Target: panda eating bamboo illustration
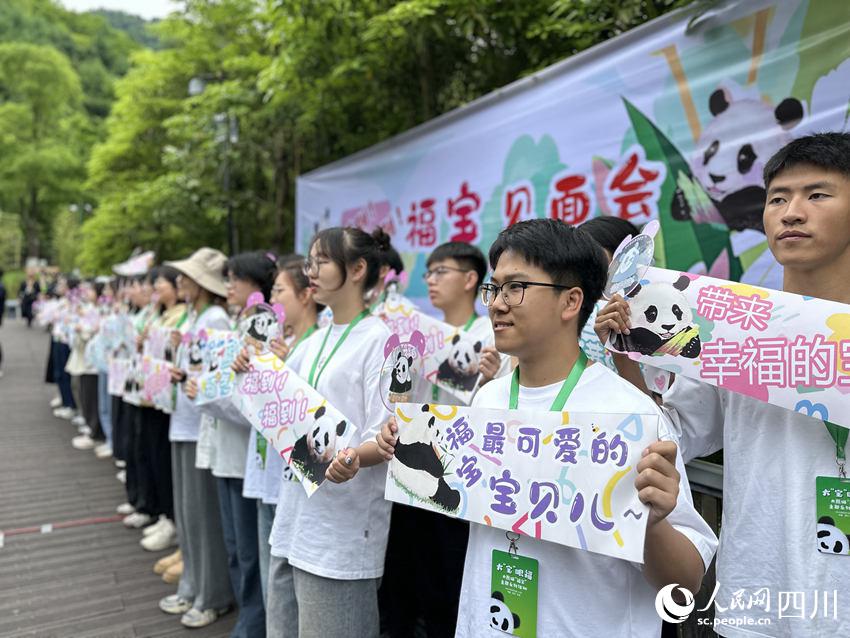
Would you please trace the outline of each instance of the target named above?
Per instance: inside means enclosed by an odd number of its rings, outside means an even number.
[[[399,428],[399,434],[395,447],[395,454],[389,465],[389,472],[399,485],[414,496],[425,502],[430,501],[446,511],[456,511],[460,504],[460,493],[449,486],[444,478],[446,474],[442,461],[442,455],[437,444],[439,440],[439,427],[436,422],[436,417],[430,413],[430,406],[426,403],[419,414]]]
[[[620,334],[613,338],[613,346],[623,352],[637,352],[645,355],[666,354],[692,359],[697,358],[701,350],[701,345],[698,326],[694,325],[693,312],[683,292],[688,286],[691,280],[687,275],[683,275],[674,283],[652,283],[643,286],[639,285],[630,292],[628,300],[631,311],[630,335]]]

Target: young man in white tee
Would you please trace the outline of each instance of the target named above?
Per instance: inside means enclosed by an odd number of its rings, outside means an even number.
[[[680,433],[682,454],[686,461],[724,449],[724,479],[722,533],[718,552],[715,606],[717,634],[731,638],[850,636],[850,558],[817,550],[816,476],[834,477],[838,474],[836,445],[823,421],[678,375],[663,401]],[[850,133],[823,133],[793,140],[765,164],[764,175],[767,197],[762,218],[770,250],[784,269],[783,291],[850,304]],[[608,327],[618,332],[629,326],[624,309],[613,304],[599,315],[611,316]]]
[[[481,288],[495,332],[495,348],[518,358],[518,394],[515,408],[549,410],[575,366],[581,375],[561,410],[569,411],[661,414],[655,403],[601,364],[584,363],[577,338],[603,288],[607,262],[601,248],[583,231],[554,220],[530,220],[503,230],[490,250],[492,281]],[[654,607],[657,591],[672,583],[697,591],[718,542],[709,528],[695,511],[675,443],[659,439],[643,451],[635,483],[640,499],[651,507],[646,530],[643,566],[523,536],[517,542],[519,554],[539,561],[536,636],[598,636],[639,637],[660,635],[661,621]],[[502,635],[491,626],[491,560],[493,549],[506,550],[505,531],[474,523],[471,527],[462,585],[456,637]],[[511,376],[493,379],[478,392],[473,401],[474,407],[508,409],[511,405]],[[378,440],[386,459],[394,453],[395,421],[389,420]],[[670,438],[663,417],[659,437]]]

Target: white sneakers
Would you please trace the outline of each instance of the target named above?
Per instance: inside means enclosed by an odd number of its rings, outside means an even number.
[[[176,594],[173,594],[165,597],[159,601],[159,607],[163,612],[176,615],[178,614],[182,615],[192,609],[192,603]]]
[[[118,459],[117,458],[114,462],[116,468],[122,469],[126,468],[126,461]]]
[[[89,450],[95,448],[95,443],[93,439],[87,434],[82,434],[78,436],[73,438],[71,442],[72,446],[73,447],[78,450]]]
[[[119,470],[116,474],[116,479],[120,482],[126,484],[126,470],[121,469],[123,470]]]
[[[111,458],[113,453],[113,447],[108,443],[104,443],[99,445],[94,448],[94,452],[95,456],[99,459],[104,459]]]
[[[53,410],[53,414],[58,418],[69,420],[73,419],[75,415],[75,411],[68,407],[61,407]]]
[[[176,527],[169,519],[161,515],[159,521],[155,524],[143,530],[144,537],[140,542],[141,546],[148,551],[161,551],[177,545]]]
[[[75,415],[71,420],[72,425],[76,426],[76,427],[80,428],[87,425],[85,418],[81,415]]]
[[[116,509],[117,514],[126,515],[124,516],[135,513],[135,508],[130,504],[125,502],[119,505]]]
[[[51,400],[49,404],[51,408],[56,409],[62,407],[62,399],[60,396],[56,396]]]
[[[135,512],[124,517],[122,521],[126,527],[138,529],[150,524],[153,519],[150,515],[139,512]]]
[[[193,607],[181,616],[181,624],[188,628],[201,628],[209,625],[216,621],[219,617],[228,611],[227,609],[218,610],[212,609],[199,610]]]

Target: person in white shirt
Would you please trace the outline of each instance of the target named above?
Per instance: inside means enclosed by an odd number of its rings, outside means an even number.
[[[285,340],[271,340],[270,350],[294,370],[299,370],[304,350],[303,343],[318,329],[317,315],[325,307],[315,303],[308,278],[304,273],[305,258],[300,255],[287,255],[279,259],[276,278],[271,290],[271,303],[281,305],[285,313],[284,328]],[[264,600],[266,600],[270,557],[269,539],[273,524],[283,470],[285,463],[277,452],[256,429],[252,427],[246,456],[243,495],[247,498],[256,499],[258,514],[258,530],[260,577]],[[248,349],[243,349],[232,367],[238,374],[249,371],[250,357]]]
[[[172,446],[173,500],[175,521],[184,566],[177,593],[161,599],[158,606],[166,613],[181,615],[181,624],[193,628],[208,626],[231,607],[233,598],[228,572],[228,558],[223,536],[216,480],[209,471],[196,468],[196,457],[201,415],[199,408],[186,396],[183,386],[189,375],[187,349],[183,347],[177,367],[172,368],[172,379],[178,383],[176,406],[170,420],[169,435]],[[203,329],[227,330],[231,324],[223,305],[226,289],[222,271],[227,259],[219,250],[202,247],[185,260],[164,263],[182,273],[177,285],[185,294],[190,316],[180,329],[185,332],[196,334]]]
[[[732,638],[769,638],[836,636],[850,635],[850,568],[846,557],[818,551],[816,476],[836,477],[838,449],[820,414],[797,413],[678,375],[663,399],[680,436],[682,455],[686,461],[723,449],[724,476],[722,529],[717,564],[717,588],[715,597],[716,633]],[[762,217],[770,251],[784,268],[783,291],[850,304],[850,133],[825,133],[798,138],[777,152],[763,168],[767,198]],[[629,330],[628,307],[617,298],[599,316],[606,329],[600,336],[607,340],[607,331],[622,332]]]
[[[348,449],[340,451],[326,472],[327,481],[309,498],[299,484],[286,485],[282,480],[271,538],[271,553],[267,613],[267,635],[274,638],[297,635],[301,638],[337,636],[378,637],[379,631],[377,596],[378,581],[382,575],[389,523],[390,503],[383,498],[386,470],[379,454],[375,437],[388,413],[380,396],[379,377],[390,332],[382,320],[368,312],[365,295],[377,282],[382,252],[389,244],[389,238],[381,229],[370,235],[357,228],[331,228],[322,231],[313,239],[305,269],[316,302],[329,305],[334,323],[314,333],[303,345],[303,359],[297,372],[357,427]],[[360,466],[369,467],[344,485],[332,484],[353,476]]]
[[[578,345],[578,336],[602,290],[607,264],[601,248],[585,233],[556,220],[529,220],[504,229],[490,249],[491,282],[482,286],[482,298],[487,304],[495,332],[497,349],[518,358],[516,400],[509,400],[513,378],[504,377],[490,382],[473,398],[474,407],[550,409],[587,412],[604,411],[661,414],[655,403],[601,364],[588,364]],[[698,590],[718,541],[693,507],[682,463],[662,419],[658,440],[644,449],[634,485],[640,499],[649,506],[642,566],[524,536],[518,540],[518,553],[539,561],[537,636],[608,636],[628,637],[658,636],[662,622],[655,609],[655,594],[663,587],[674,583],[693,591]],[[506,549],[505,531],[478,524],[471,526],[460,600],[456,637],[501,635],[491,624],[491,557],[494,549]],[[393,418],[383,427],[378,442],[385,459],[393,457],[397,427]],[[576,376],[572,369],[579,370],[577,382],[563,405],[553,401]]]

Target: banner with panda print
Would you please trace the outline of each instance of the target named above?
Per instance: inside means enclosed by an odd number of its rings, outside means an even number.
[[[492,331],[488,330],[486,335],[466,331],[461,327],[453,326],[424,313],[408,302],[399,297],[393,302],[387,301],[382,308],[382,317],[392,332],[398,335],[402,342],[409,341],[412,334],[418,330],[425,338],[425,347],[421,365],[421,376],[430,383],[448,392],[464,404],[470,403],[478,383],[480,355],[483,347],[494,343]]]
[[[608,343],[609,350],[626,353],[634,360],[736,392],[794,411],[850,429],[850,306],[834,302],[692,274],[650,267],[639,286],[626,298],[631,308],[630,335],[616,335]]]
[[[423,309],[431,309],[423,276],[429,254],[444,241],[464,241],[487,250],[502,229],[521,220],[548,217],[576,225],[599,215],[619,216],[640,226],[653,219],[660,221],[660,240],[656,245],[656,266],[777,289],[782,287],[782,269],[768,249],[761,218],[765,195],[762,173],[766,160],[790,140],[813,132],[850,130],[850,2],[831,0],[725,0],[721,2],[695,2],[559,62],[367,150],[298,177],[296,201],[296,251],[306,253],[311,239],[319,229],[342,225],[385,228],[402,257],[410,282],[405,294]]]
[[[396,407],[398,434],[394,459],[389,463],[385,494],[389,500],[575,548],[642,563],[645,531],[649,508],[640,501],[634,483],[642,450],[658,437],[659,415],[623,414],[591,414],[529,410],[500,410],[426,404],[401,404]]]
[[[301,483],[309,497],[325,480],[325,472],[338,452],[346,448],[356,429],[349,419],[333,406],[318,392],[270,351],[250,357],[251,371],[236,375],[236,389],[231,396],[231,403],[277,451],[290,467],[293,474]]]

